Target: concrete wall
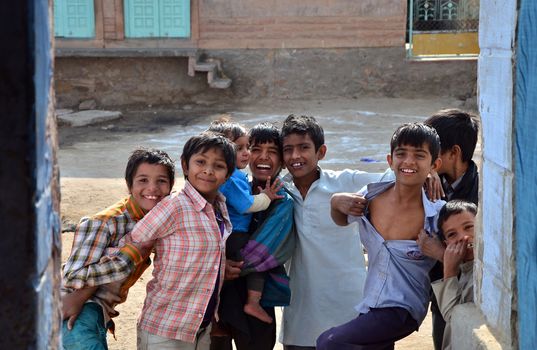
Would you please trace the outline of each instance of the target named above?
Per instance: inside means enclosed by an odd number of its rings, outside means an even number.
[[[480,335],[474,332],[463,334],[454,332],[453,341],[457,341],[461,349],[494,349],[499,345],[504,349],[514,349],[518,347],[516,329],[516,292],[514,210],[513,123],[514,118],[513,99],[513,71],[517,0],[502,1],[484,0],[480,4],[480,24],[479,33],[480,53],[478,65],[478,102],[482,123],[482,136],[483,158],[481,173],[482,177],[482,192],[480,220],[481,231],[478,235],[474,277],[475,285],[475,308],[462,308],[452,317],[452,324],[460,325],[460,329],[474,330],[479,329]],[[478,338],[485,336],[490,342],[478,342]],[[464,346],[460,342],[468,342]]]
[[[60,107],[75,107],[82,99],[95,98],[99,106],[124,105],[136,103],[158,104],[162,103],[179,104],[192,103],[198,100],[226,101],[266,98],[295,99],[348,97],[372,95],[402,97],[455,96],[464,99],[474,95],[476,88],[476,61],[443,61],[417,62],[405,60],[404,48],[314,49],[297,49],[213,50],[207,51],[210,57],[222,59],[224,72],[233,80],[231,88],[223,91],[208,88],[205,73],[197,73],[194,78],[187,76],[187,60],[183,58],[57,58],[55,75],[58,103]]]

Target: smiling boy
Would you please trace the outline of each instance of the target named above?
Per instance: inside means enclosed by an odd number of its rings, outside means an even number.
[[[428,273],[435,261],[423,255],[415,241],[421,231],[436,232],[436,217],[444,201],[430,202],[423,190],[423,186],[428,174],[440,165],[441,161],[438,157],[440,146],[439,138],[434,129],[421,123],[402,124],[393,134],[390,144],[391,152],[387,157],[388,163],[396,178],[395,182],[383,182],[370,184],[359,192],[368,202],[364,215],[359,217],[351,216],[337,208],[332,208],[332,217],[337,224],[344,225],[357,221],[360,228],[360,236],[362,243],[368,251],[369,267],[364,290],[364,300],[355,308],[359,313],[358,317],[351,321],[326,331],[317,339],[317,350],[353,348],[358,345],[362,349],[393,349],[395,341],[404,338],[416,330],[426,316],[430,284]]]
[[[292,256],[289,270],[291,293],[291,304],[284,308],[282,330],[280,338],[286,350],[299,349],[314,349],[317,337],[329,327],[351,320],[357,314],[352,308],[362,300],[362,293],[366,274],[365,261],[361,248],[356,224],[346,227],[336,226],[330,217],[330,199],[333,193],[358,189],[370,182],[379,180],[381,174],[371,174],[352,170],[336,171],[322,169],[318,164],[326,155],[327,147],[324,143],[324,131],[314,117],[289,115],[284,122],[281,133],[284,163],[289,172],[283,179],[294,200],[294,216],[298,239]]]
[[[442,350],[451,350],[451,318],[454,307],[459,304],[473,302],[473,271],[474,249],[474,229],[477,207],[474,203],[458,200],[454,200],[447,203],[440,211],[438,221],[438,226],[447,246],[444,254],[443,265],[444,272],[443,278],[432,283],[433,290],[438,301],[439,309],[446,322],[446,327],[443,335]]]
[[[130,275],[124,271],[114,270],[114,263],[102,258],[118,247],[122,238],[131,231],[136,223],[159,202],[169,194],[174,182],[175,167],[173,162],[165,152],[157,150],[136,149],[130,156],[125,171],[125,179],[130,195],[112,206],[91,217],[82,218],[76,229],[71,253],[63,268],[62,291],[62,315],[64,319],[62,334],[64,349],[96,348],[107,348],[106,336],[107,328],[112,328],[111,318],[119,314],[114,308],[116,304],[125,300],[128,284],[119,283]],[[131,276],[129,283],[131,286],[148,265],[145,261]],[[112,292],[116,300],[112,301],[102,295]]]

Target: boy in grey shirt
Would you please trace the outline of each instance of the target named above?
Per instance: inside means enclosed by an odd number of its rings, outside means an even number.
[[[339,225],[346,225],[357,220],[359,225],[361,241],[369,253],[369,267],[364,290],[364,299],[356,308],[359,313],[358,317],[342,325],[330,329],[322,334],[317,341],[317,350],[333,350],[355,349],[358,344],[361,349],[393,349],[395,342],[407,336],[417,329],[426,315],[430,285],[428,273],[436,261],[423,255],[419,249],[416,240],[421,230],[436,232],[436,217],[444,201],[432,202],[426,197],[423,186],[430,171],[436,169],[442,163],[438,156],[440,145],[439,138],[434,129],[421,123],[403,124],[396,130],[391,139],[391,153],[387,157],[388,162],[395,175],[395,182],[372,183],[355,195],[360,200],[368,203],[363,216],[348,216],[353,213],[341,206],[340,196],[348,196],[348,194],[335,194],[332,199],[331,215],[334,221]]]

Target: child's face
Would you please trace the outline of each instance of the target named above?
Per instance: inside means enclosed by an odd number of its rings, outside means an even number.
[[[446,244],[456,243],[460,241],[466,240],[471,247],[467,247],[465,261],[473,260],[474,227],[475,223],[475,216],[471,213],[467,211],[462,211],[464,212],[452,215],[445,220],[442,226],[442,231],[444,235]]]
[[[441,163],[440,157],[433,162],[432,161],[432,157],[427,143],[423,143],[420,147],[416,147],[406,144],[398,146],[394,149],[392,154],[387,156],[387,159],[391,169],[394,171],[398,183],[406,185],[417,185],[422,186],[431,170],[436,170]]]
[[[306,178],[313,174],[317,174],[318,161],[323,159],[326,153],[326,146],[322,145],[316,152],[314,142],[308,134],[298,134],[290,134],[283,139],[283,160],[284,164],[295,180],[297,179]]]
[[[144,163],[141,163],[138,167],[133,177],[132,187],[129,189],[131,194],[140,207],[146,211],[150,210],[166,196],[171,192],[171,184],[167,169],[164,165]]]
[[[184,161],[182,161],[182,166],[183,172],[192,186],[210,203],[213,203],[216,197],[219,188],[228,178],[227,174],[228,170],[223,152],[219,149],[212,148],[204,152],[200,152],[193,154],[189,160],[188,164]]]
[[[242,169],[243,169],[247,166],[250,159],[249,140],[248,136],[241,136],[234,141],[236,148],[236,164],[237,168]]]
[[[253,177],[257,180],[262,182],[266,181],[269,176],[273,180],[281,169],[281,160],[279,148],[273,141],[261,144],[253,144],[250,148],[250,168]]]

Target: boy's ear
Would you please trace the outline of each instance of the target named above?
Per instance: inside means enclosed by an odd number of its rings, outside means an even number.
[[[391,153],[390,155],[389,153],[386,157],[389,167],[391,168],[393,160]]]
[[[436,171],[437,170],[441,167],[442,163],[442,159],[438,157],[432,164],[432,165],[431,169]]]
[[[462,150],[459,145],[454,145],[451,150],[452,155],[457,159],[462,159]]]
[[[325,156],[327,151],[327,146],[324,144],[320,146],[318,152],[317,150],[318,160],[320,160],[324,159]]]
[[[188,176],[188,165],[184,159],[181,159],[181,165],[184,176]]]

